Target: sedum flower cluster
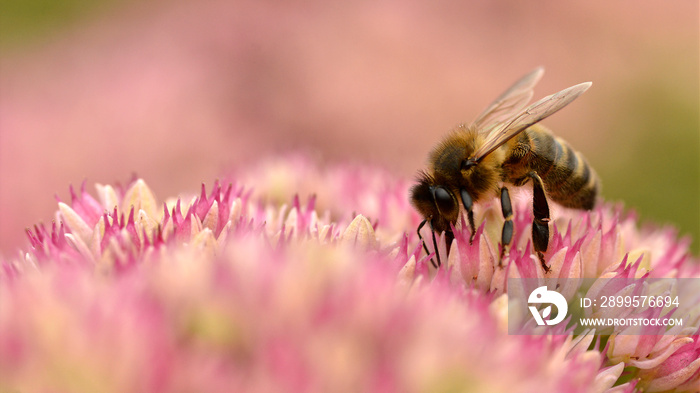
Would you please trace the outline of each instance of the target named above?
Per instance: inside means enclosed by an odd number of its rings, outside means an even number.
[[[143,179],[136,179],[124,187],[97,184],[94,196],[83,187],[71,193],[70,201],[60,201],[51,226],[40,224],[26,231],[31,245],[17,257],[0,260],[0,391],[37,392],[228,392],[232,391],[349,392],[700,392],[700,288],[688,289],[698,302],[680,310],[691,323],[671,332],[649,331],[632,335],[625,331],[573,333],[573,328],[562,327],[553,334],[508,334],[508,305],[518,288],[508,286],[509,279],[526,278],[558,283],[576,292],[579,278],[636,280],[653,277],[700,278],[700,269],[688,252],[688,240],[678,240],[673,228],[637,227],[637,217],[605,203],[590,213],[554,207],[551,240],[545,259],[550,270],[546,273],[529,246],[531,215],[527,190],[515,194],[515,237],[510,251],[501,259],[499,244],[502,219],[497,199],[478,204],[475,212],[478,228],[471,243],[469,230],[458,222],[448,255],[443,236],[436,239],[437,252],[447,257],[440,268],[433,267],[433,242],[425,242],[431,254],[426,255],[415,231],[421,219],[408,203],[409,180],[396,178],[379,168],[351,166],[319,167],[300,157],[263,162],[199,192],[159,201]],[[631,289],[594,286],[588,289],[612,294]],[[640,288],[652,294],[659,288]]]

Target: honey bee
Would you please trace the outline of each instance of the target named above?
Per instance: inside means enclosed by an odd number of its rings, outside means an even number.
[[[473,205],[483,198],[500,197],[502,213],[505,221],[502,228],[500,261],[510,246],[514,230],[512,219],[513,213],[507,185],[519,187],[531,181],[533,189],[533,205],[532,244],[545,272],[549,271],[542,254],[547,250],[549,239],[549,208],[547,197],[565,207],[590,210],[594,207],[599,188],[598,177],[580,153],[572,149],[568,143],[537,123],[563,108],[591,87],[591,82],[581,83],[544,98],[523,109],[533,96],[533,88],[543,74],[543,68],[538,68],[520,79],[500,96],[470,125],[459,125],[435,147],[429,157],[429,168],[419,173],[418,181],[411,189],[411,202],[424,218],[417,230],[426,253],[429,253],[420,232],[425,224],[429,225],[435,245],[435,232],[445,232],[448,247],[454,237],[452,230],[460,215],[461,205],[466,213],[472,241],[475,233]],[[432,264],[437,268],[442,263],[436,246],[437,263],[431,259]]]

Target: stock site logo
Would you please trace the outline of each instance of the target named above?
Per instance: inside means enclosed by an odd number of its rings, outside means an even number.
[[[532,291],[528,299],[528,304],[551,304],[543,310],[541,315],[535,306],[528,306],[536,322],[539,326],[550,325],[555,325],[563,321],[566,316],[568,309],[567,301],[561,294],[555,291],[549,291],[546,286],[541,286]],[[544,320],[550,316],[552,309],[552,304],[557,307],[557,314],[555,319]]]

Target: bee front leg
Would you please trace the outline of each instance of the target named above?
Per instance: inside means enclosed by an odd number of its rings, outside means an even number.
[[[514,227],[512,219],[513,215],[512,206],[508,190],[505,186],[502,187],[500,196],[501,202],[502,213],[505,220],[502,228],[501,251],[499,259],[499,267],[502,267],[502,260],[508,251],[513,237]]]
[[[417,229],[417,233],[420,240],[426,253],[426,255],[430,255],[430,252],[426,245],[424,240],[420,232],[423,227],[426,223],[429,223],[432,235],[434,248],[437,257],[438,261],[437,264],[432,257],[430,260],[433,267],[438,268],[441,263],[439,255],[437,251],[437,248],[435,236],[432,224],[430,221],[430,218],[425,218],[419,225]]]
[[[543,253],[547,250],[549,238],[549,228],[548,224],[550,220],[548,203],[546,197],[542,180],[536,172],[532,172],[528,175],[533,179],[533,212],[534,218],[532,226],[532,237],[534,249],[537,254],[543,268],[545,272],[549,272],[549,268],[545,262]]]
[[[472,244],[475,234],[475,226],[473,214],[473,200],[470,194],[464,189],[460,189],[460,194],[462,201],[464,207],[467,213],[468,222],[470,227],[471,233],[470,240],[470,244]]]

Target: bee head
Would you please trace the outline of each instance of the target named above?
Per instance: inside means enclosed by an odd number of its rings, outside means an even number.
[[[428,175],[423,174],[416,185],[411,190],[411,201],[413,205],[421,214],[424,218],[429,219],[434,230],[439,232],[446,231],[450,231],[450,222],[456,222],[459,216],[459,202],[453,191],[444,186],[435,184]]]

